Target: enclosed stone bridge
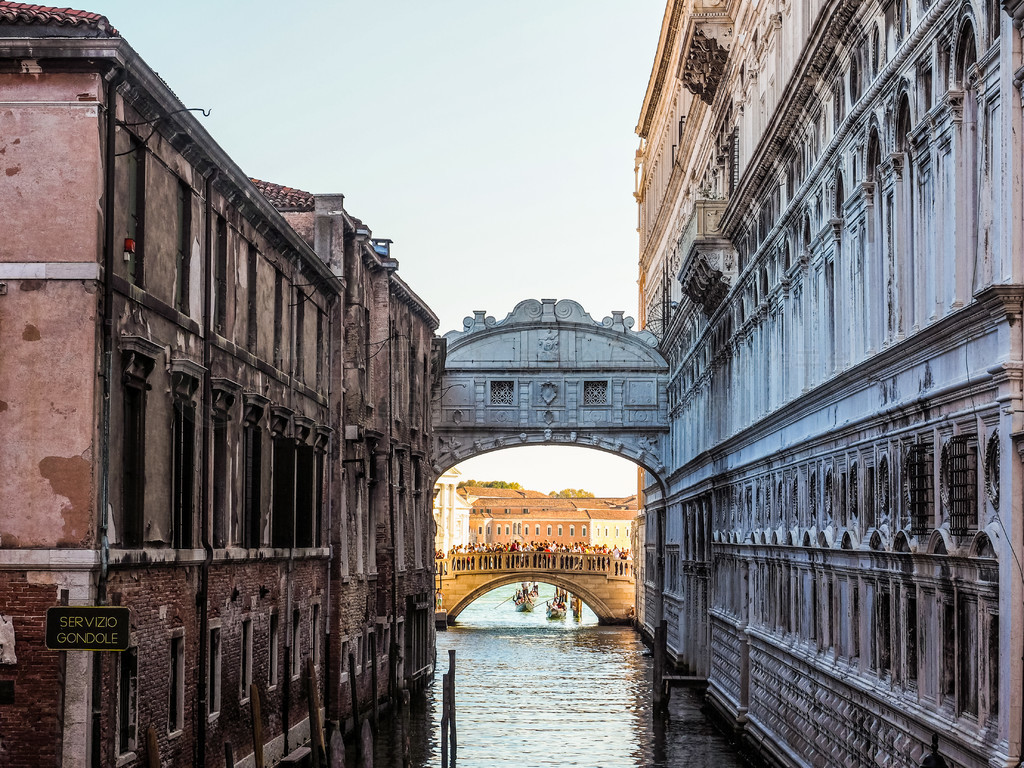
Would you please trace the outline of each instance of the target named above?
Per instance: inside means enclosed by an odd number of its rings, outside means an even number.
[[[471,457],[506,448],[552,445],[590,448],[624,457],[659,477],[664,469],[662,454],[668,429],[667,363],[657,350],[657,338],[648,331],[632,331],[634,320],[617,311],[598,322],[573,300],[533,299],[522,301],[500,322],[480,311],[464,320],[464,330],[446,333],[446,357],[438,396],[433,400],[433,421],[435,438],[434,469],[439,474]]]
[[[596,613],[600,624],[628,624],[634,615],[635,593],[635,579],[632,559],[623,559],[604,554],[553,553],[539,552],[493,552],[457,554],[435,561],[443,609],[447,609],[447,621],[452,622],[471,603],[491,590],[508,584],[534,581],[551,584],[577,596]]]

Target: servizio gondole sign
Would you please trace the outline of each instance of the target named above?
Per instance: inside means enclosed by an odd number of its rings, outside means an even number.
[[[54,606],[47,609],[46,624],[46,647],[51,650],[124,651],[129,647],[130,625],[130,610],[126,607],[102,606]]]

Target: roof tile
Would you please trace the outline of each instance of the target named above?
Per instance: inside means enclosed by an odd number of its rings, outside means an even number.
[[[92,31],[101,36],[120,37],[119,32],[111,26],[107,18],[100,14],[68,8],[58,8],[32,4],[0,0],[0,25],[25,26],[51,26],[74,27],[82,31]]]

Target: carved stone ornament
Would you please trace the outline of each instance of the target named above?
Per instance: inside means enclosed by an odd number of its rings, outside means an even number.
[[[539,359],[545,361],[557,360],[559,355],[559,343],[558,332],[555,330],[547,330],[539,332],[538,343],[538,351]]]
[[[682,79],[684,86],[707,104],[711,105],[722,79],[729,52],[728,48],[721,45],[715,37],[708,36],[703,28],[698,28],[694,32],[683,66]]]

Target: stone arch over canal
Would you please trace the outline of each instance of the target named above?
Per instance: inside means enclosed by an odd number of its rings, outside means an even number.
[[[433,401],[433,422],[436,445],[433,467],[438,474],[469,458],[505,448],[552,445],[595,449],[627,458],[659,479],[665,467],[662,452],[668,428],[667,380],[669,367],[657,348],[657,338],[648,331],[632,331],[633,319],[617,311],[597,322],[573,300],[523,300],[500,322],[480,311],[464,320],[464,330],[446,333],[445,361],[438,396]]]
[[[522,582],[542,582],[559,587],[579,597],[597,615],[600,624],[630,623],[634,614],[635,580],[632,560],[620,559],[604,554],[547,553],[541,552],[458,553],[436,562],[447,620],[454,621],[463,610],[481,596],[499,587]]]

